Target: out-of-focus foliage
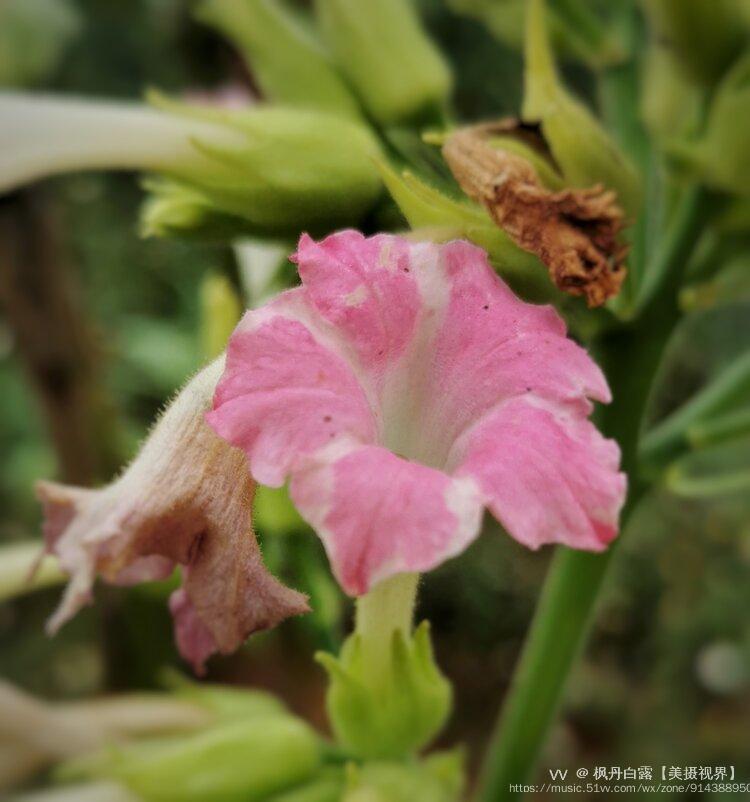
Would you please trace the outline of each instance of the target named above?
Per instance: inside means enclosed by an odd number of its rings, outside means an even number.
[[[47,78],[57,65],[66,47],[80,30],[81,18],[74,5],[66,0],[5,0],[0,6],[0,86],[24,87],[34,85]]]
[[[563,54],[595,67],[618,63],[623,57],[622,46],[597,14],[593,3],[582,0],[552,0],[548,5],[548,17],[555,48],[561,50]],[[520,49],[523,45],[526,16],[529,6],[527,0],[449,0],[448,5],[454,11],[480,20],[501,41],[510,47]]]

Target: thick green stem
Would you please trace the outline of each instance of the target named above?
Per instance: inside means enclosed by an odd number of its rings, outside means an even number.
[[[481,781],[479,799],[484,802],[519,799],[522,795],[515,787],[527,781],[534,767],[550,726],[559,707],[569,673],[584,644],[601,586],[617,547],[601,555],[575,551],[560,547],[553,560],[532,625],[496,730],[489,747]],[[597,350],[612,389],[615,402],[601,413],[600,424],[605,434],[616,439],[622,449],[622,468],[629,476],[629,497],[621,519],[623,528],[645,489],[638,474],[637,450],[642,418],[664,347],[679,317],[676,301],[676,290],[686,255],[703,229],[696,213],[706,196],[691,191],[685,195],[650,269],[657,267],[660,275],[649,305],[637,323],[606,335]]]
[[[386,661],[390,660],[392,634],[399,629],[408,635],[412,630],[414,612],[419,575],[415,573],[406,573],[397,575],[377,584],[366,594],[357,600],[355,632],[360,635],[365,665],[371,666],[371,674],[375,677],[386,675]]]

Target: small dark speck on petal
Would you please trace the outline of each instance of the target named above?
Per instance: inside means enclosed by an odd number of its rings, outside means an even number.
[[[529,386],[526,387],[526,392],[531,392],[532,388]]]
[[[483,306],[484,311],[489,309],[489,304],[488,306],[487,304]]]
[[[332,419],[330,415],[325,415],[323,418],[324,422],[330,422]]]

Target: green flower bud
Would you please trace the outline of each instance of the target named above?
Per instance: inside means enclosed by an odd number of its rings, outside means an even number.
[[[428,623],[424,621],[410,637],[399,628],[392,633],[389,654],[380,654],[377,667],[366,655],[361,635],[355,633],[347,639],[338,658],[326,653],[319,653],[317,659],[327,670],[330,681],[327,698],[327,708],[330,721],[338,742],[353,755],[364,758],[396,758],[411,754],[423,747],[440,731],[450,711],[452,698],[451,687],[434,662]]]
[[[382,184],[374,161],[380,153],[377,141],[365,126],[332,114],[295,109],[261,106],[242,111],[189,107],[152,95],[152,100],[166,110],[214,124],[223,136],[211,141],[199,136],[193,139],[195,157],[182,159],[169,168],[166,182],[152,182],[148,187],[156,194],[144,213],[144,228],[150,232],[190,231],[191,226],[229,228],[232,221],[242,221],[243,231],[271,236],[296,235],[302,228],[314,232],[357,223],[373,206],[381,192]]]
[[[717,90],[709,110],[705,134],[700,141],[693,143],[675,142],[669,147],[670,153],[690,171],[699,174],[708,185],[745,197],[750,196],[750,150],[747,145],[750,126],[750,48],[740,58],[727,74]]]
[[[718,79],[741,49],[747,32],[741,6],[746,5],[744,0],[645,0],[644,6],[653,30],[654,37],[669,49],[692,80],[710,85]]]
[[[61,0],[3,0],[0,4],[0,86],[20,87],[33,85],[43,80],[56,66],[64,49],[80,28],[80,19],[71,3]]]
[[[216,28],[236,45],[245,58],[263,93],[269,98],[296,106],[315,108],[355,117],[360,115],[358,103],[335,68],[321,45],[315,40],[314,35],[277,0],[203,0],[196,12],[200,20]]]
[[[635,216],[640,204],[641,191],[640,178],[636,170],[588,109],[570,94],[560,82],[555,66],[546,28],[544,0],[529,0],[526,35],[525,58],[525,94],[522,115],[525,122],[539,124],[554,159],[568,186],[585,188],[599,183],[616,192],[619,203],[631,217]]]
[[[317,0],[315,6],[321,29],[334,57],[373,118],[385,125],[439,119],[446,103],[452,86],[452,77],[446,62],[425,33],[410,0]]]
[[[121,783],[146,802],[260,802],[272,794],[291,788],[312,776],[320,764],[320,749],[317,736],[304,722],[287,714],[231,722],[186,737],[145,741],[113,750],[86,765],[80,764],[67,772],[69,777],[75,773],[111,779]]]
[[[464,783],[463,757],[462,752],[438,753],[419,763],[395,763],[379,762],[367,763],[360,767],[350,765],[348,775],[348,787],[341,802],[458,802]]]

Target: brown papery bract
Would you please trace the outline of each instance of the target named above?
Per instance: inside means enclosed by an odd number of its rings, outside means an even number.
[[[489,140],[492,135],[507,135],[513,126],[504,121],[460,129],[448,137],[443,147],[443,155],[459,185],[467,195],[485,207],[496,224],[505,230],[519,247],[536,255],[547,267],[555,286],[572,295],[584,296],[590,308],[599,306],[618,294],[627,271],[623,263],[629,247],[618,242],[624,216],[614,192],[598,185],[587,188],[552,191],[544,186],[531,163],[522,156],[494,146]]]

